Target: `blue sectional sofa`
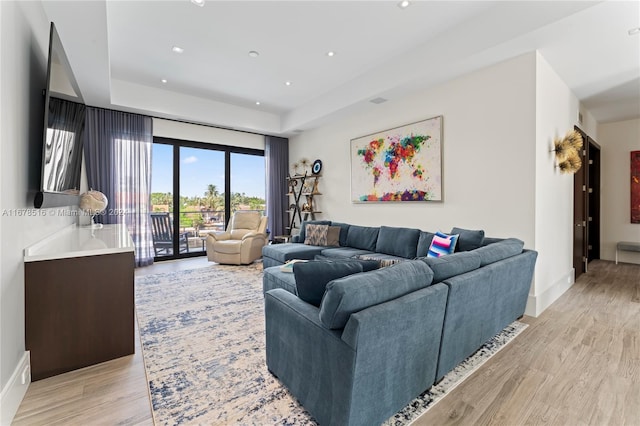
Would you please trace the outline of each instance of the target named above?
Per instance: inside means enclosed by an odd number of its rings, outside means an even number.
[[[516,239],[485,238],[482,232],[453,228],[460,236],[458,247],[463,250],[440,258],[424,257],[434,234],[414,229],[384,227],[376,228],[341,224],[340,247],[309,246],[299,242],[267,246],[263,249],[267,366],[321,425],[369,425],[380,424],[437,381],[509,324],[523,315],[537,257],[536,251],[523,249],[523,242]],[[319,256],[326,260],[308,262],[304,268],[311,271],[330,263],[352,263],[348,259],[364,255],[392,265],[365,272],[357,272],[329,281],[320,300],[308,302],[307,281],[301,282],[303,268],[295,265],[293,274],[281,271],[279,265],[290,259],[314,259]],[[304,226],[299,240],[304,242]],[[320,273],[307,278],[312,282]]]

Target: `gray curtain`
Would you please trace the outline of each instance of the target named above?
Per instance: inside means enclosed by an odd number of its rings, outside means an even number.
[[[153,139],[152,119],[146,116],[92,107],[88,107],[85,128],[85,160],[89,188],[104,192],[108,199],[107,211],[95,220],[106,224],[119,223],[126,224],[135,246],[135,255],[136,267],[153,264],[153,246],[150,223],[151,163],[151,156]]]
[[[288,139],[271,136],[265,136],[266,186],[266,196],[268,223],[271,239],[275,236],[289,234],[286,229],[287,217],[287,177],[289,165],[289,160]]]

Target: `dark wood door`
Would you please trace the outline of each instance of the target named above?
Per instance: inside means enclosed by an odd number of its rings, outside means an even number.
[[[587,170],[585,158],[586,147],[580,154],[583,166],[574,175],[574,216],[573,231],[574,235],[573,264],[576,280],[582,273],[586,272],[586,262],[585,262],[587,251],[587,216],[586,193],[586,170]],[[586,146],[587,144],[587,138],[585,134],[582,134]]]
[[[583,273],[587,272],[587,266],[589,261],[600,258],[600,178],[600,146],[576,126],[575,129],[583,136],[583,149],[581,153],[582,167],[574,176],[574,221],[573,225],[574,237],[573,264],[576,279]]]

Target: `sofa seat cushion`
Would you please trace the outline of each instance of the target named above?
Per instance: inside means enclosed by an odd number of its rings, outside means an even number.
[[[516,238],[508,238],[501,241],[489,244],[481,247],[473,251],[475,253],[479,255],[481,259],[481,267],[522,253],[524,246],[524,242]]]
[[[426,263],[432,270],[434,274],[433,283],[441,282],[447,279],[476,269],[480,267],[481,261],[480,255],[474,252],[459,252],[447,256],[437,257],[424,257],[420,259]]]
[[[286,272],[281,271],[280,266],[275,266],[264,269],[263,274],[263,294],[272,289],[281,288],[295,295],[297,295],[296,283],[294,273]]]
[[[326,248],[322,250],[321,254],[326,257],[343,258],[351,258],[362,255],[371,254],[376,254],[371,251],[348,247],[341,247],[339,248]]]
[[[459,235],[457,245],[455,249],[456,252],[461,252],[474,250],[482,246],[485,234],[484,230],[470,230],[461,228],[453,227],[450,234],[455,234]]]
[[[241,248],[242,240],[223,240],[221,241],[217,241],[213,243],[213,247],[216,252],[224,254],[240,254]]]
[[[298,259],[308,260],[313,259],[315,255],[320,254],[326,247],[306,245],[298,243],[285,243],[283,244],[268,245],[263,248],[263,256],[269,257],[278,261],[284,264],[289,260]]]
[[[379,230],[375,251],[377,252],[400,257],[408,259],[412,259],[416,257],[417,246],[420,234],[420,230],[411,228],[393,227],[381,226]]]
[[[326,286],[330,281],[364,271],[362,265],[356,261],[338,261],[334,262],[319,260],[313,260],[306,262],[301,262],[294,264],[293,269],[298,297],[306,302],[315,306],[319,306],[325,291]]]
[[[408,260],[407,258],[380,253],[373,253],[371,254],[363,254],[358,256],[358,259],[367,260],[374,260],[379,262],[382,267],[390,266],[390,265]]]
[[[428,287],[432,283],[433,272],[425,263],[419,260],[410,260],[387,267],[372,271],[355,274],[334,280],[328,283],[324,296],[321,303],[319,317],[322,324],[329,329],[343,329],[352,313],[358,312],[366,308],[392,300],[422,288]]]
[[[347,236],[347,246],[359,249],[371,251],[375,251],[379,230],[377,227],[367,227],[354,225],[350,225]]]

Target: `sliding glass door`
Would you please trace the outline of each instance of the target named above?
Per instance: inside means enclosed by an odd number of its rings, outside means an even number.
[[[180,158],[180,172],[179,176],[180,194],[179,223],[181,232],[185,233],[189,252],[204,252],[206,236],[209,232],[224,231],[226,221],[224,192],[225,182],[225,151],[180,146],[179,150]]]
[[[264,151],[160,138],[155,138],[152,157],[152,219],[154,246],[156,260],[203,255],[206,251],[206,237],[208,233],[224,231],[231,216],[236,210],[255,210],[265,214],[265,174]]]

